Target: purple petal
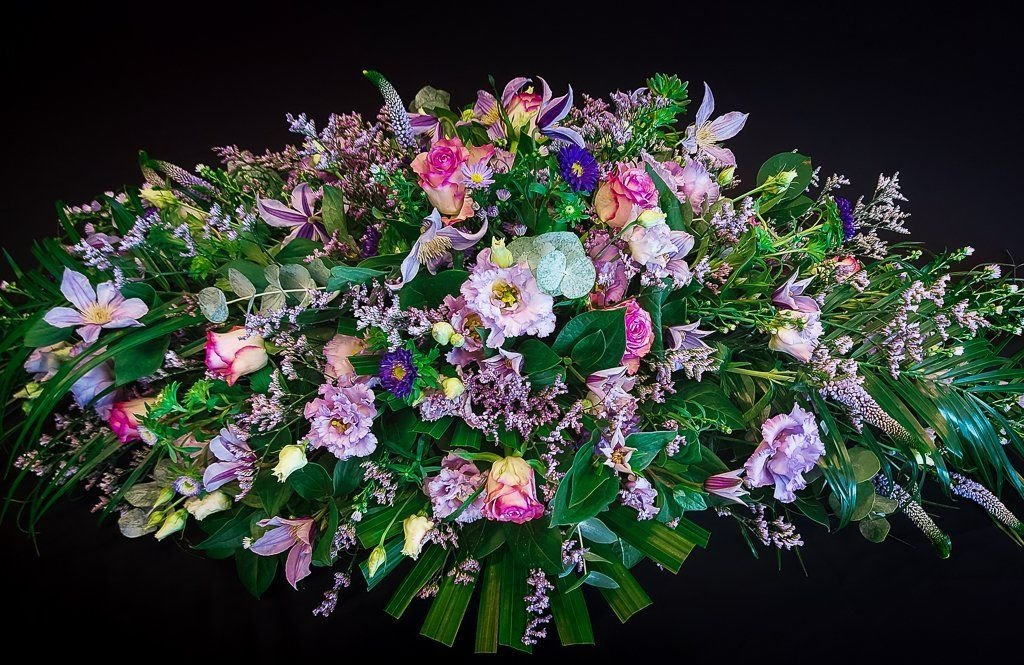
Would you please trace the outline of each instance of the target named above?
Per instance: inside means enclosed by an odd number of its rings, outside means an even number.
[[[701,104],[696,114],[695,121],[695,125],[698,129],[706,123],[710,117],[714,109],[714,98],[711,89],[705,81],[705,94]]]
[[[290,208],[283,203],[272,199],[267,199],[257,198],[257,205],[260,215],[267,224],[276,227],[288,227],[306,223],[308,217],[303,215],[299,212]]]
[[[77,310],[67,307],[55,307],[46,313],[43,320],[52,326],[64,328],[83,324],[82,314]]]
[[[63,295],[78,309],[83,310],[91,304],[96,303],[96,293],[86,276],[68,268],[65,268],[60,289]]]
[[[525,77],[516,77],[510,81],[505,87],[502,96],[502,104],[506,107],[508,106],[512,98],[525,84],[530,82],[530,79]]]
[[[120,319],[138,319],[148,313],[148,307],[145,302],[138,298],[129,298],[120,303],[113,312],[113,317],[115,320]]]
[[[203,481],[204,487],[206,491],[211,492],[236,479],[236,470],[240,465],[236,462],[230,462],[224,461],[211,464],[204,470]]]
[[[553,140],[560,140],[574,144],[580,147],[585,147],[585,142],[582,136],[575,130],[565,127],[554,127],[541,130],[541,134]]]
[[[409,253],[403,261],[400,268],[401,278],[401,283],[391,287],[396,289],[411,281],[418,273],[420,267],[420,263],[417,255],[419,248],[419,241],[411,249]]]
[[[721,166],[735,166],[736,162],[735,157],[730,149],[714,145],[705,145],[700,147],[718,162]]]
[[[475,233],[467,233],[460,230],[453,226],[445,228],[438,232],[438,235],[449,237],[452,243],[452,248],[459,251],[467,249],[473,246],[486,234],[488,227],[487,221],[484,221],[480,229]]]
[[[545,105],[542,113],[538,121],[538,126],[543,129],[552,126],[564,118],[569,112],[573,105],[573,93],[571,85],[567,94],[551,101],[550,105]]]
[[[296,210],[304,214],[307,218],[313,215],[313,208],[315,197],[313,190],[307,183],[300,183],[292,192],[291,197],[292,207]]]
[[[86,343],[91,343],[96,341],[102,328],[98,325],[92,324],[88,324],[77,329],[77,332]]]
[[[716,142],[734,137],[744,126],[749,114],[734,111],[725,114],[715,119],[710,126],[710,132]]]
[[[286,525],[282,525],[270,529],[250,545],[250,551],[261,556],[271,556],[282,553],[297,543],[291,526]]]
[[[309,575],[312,556],[312,548],[310,544],[299,544],[292,548],[286,560],[285,571],[286,578],[293,588],[297,588],[297,583]]]

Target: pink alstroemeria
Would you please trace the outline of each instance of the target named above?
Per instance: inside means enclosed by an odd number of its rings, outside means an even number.
[[[288,239],[303,238],[327,242],[328,238],[324,224],[316,218],[314,211],[315,193],[307,183],[301,183],[292,190],[291,197],[291,207],[277,200],[257,197],[257,205],[260,215],[268,225],[281,228],[293,228]]]
[[[286,519],[277,516],[257,522],[260,527],[272,527],[258,539],[249,544],[248,549],[259,556],[273,556],[290,550],[286,560],[285,573],[288,582],[297,590],[297,583],[309,575],[312,556],[312,541],[314,522],[312,518]]]
[[[486,233],[488,226],[486,220],[478,232],[470,233],[461,230],[455,225],[446,226],[437,208],[425,219],[421,234],[400,267],[401,281],[390,286],[396,291],[415,277],[422,265],[426,265],[431,272],[441,260],[452,250],[462,251],[474,246]]]
[[[741,131],[749,114],[734,111],[725,114],[711,121],[709,119],[714,110],[714,98],[709,86],[705,82],[705,95],[696,114],[695,124],[688,127],[682,146],[691,154],[702,152],[710,156],[721,166],[736,166],[736,160],[731,150],[717,146],[719,142],[733,137]]]
[[[52,326],[62,328],[74,326],[81,326],[76,330],[86,343],[96,342],[101,328],[120,328],[143,325],[137,320],[148,312],[148,306],[139,298],[124,298],[111,281],[100,283],[94,290],[86,276],[66,267],[60,289],[63,294],[74,307],[54,307],[44,316],[44,320]]]
[[[630,464],[631,455],[638,449],[625,445],[625,438],[620,428],[617,427],[613,433],[611,438],[598,447],[598,451],[605,457],[604,465],[620,473],[633,474]]]
[[[208,449],[219,461],[209,465],[204,472],[203,479],[204,488],[208,492],[214,491],[230,482],[237,480],[241,490],[234,500],[240,501],[251,488],[257,471],[256,467],[258,460],[256,454],[233,427],[220,429],[220,434],[209,442]]]
[[[744,472],[744,468],[724,472],[707,477],[703,484],[704,489],[711,494],[718,496],[728,501],[742,504],[746,504],[741,498],[749,493],[744,489],[744,483],[741,477]]]

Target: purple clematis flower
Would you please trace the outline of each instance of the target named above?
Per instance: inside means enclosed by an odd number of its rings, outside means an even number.
[[[50,325],[61,328],[80,326],[77,331],[84,341],[88,343],[96,342],[101,328],[120,328],[143,325],[137,320],[148,312],[148,306],[139,298],[125,299],[110,281],[101,283],[94,290],[86,276],[66,267],[60,290],[75,307],[54,307],[44,316],[44,320]]]
[[[497,377],[507,378],[513,375],[522,376],[522,367],[524,359],[524,355],[498,347],[496,355],[478,361],[481,367],[489,368]]]
[[[396,291],[416,276],[422,264],[432,272],[444,257],[452,250],[462,251],[473,246],[486,234],[488,226],[486,220],[478,232],[468,233],[458,229],[455,225],[445,226],[439,211],[435,208],[425,220],[421,234],[400,267],[401,281],[389,286]]]
[[[611,438],[598,447],[598,452],[605,457],[604,464],[618,473],[633,474],[630,464],[631,455],[638,449],[625,445],[625,438],[620,428],[617,427],[613,433]]]
[[[206,492],[213,492],[229,482],[237,480],[241,490],[234,500],[240,501],[250,490],[257,471],[256,467],[258,460],[256,455],[245,441],[239,436],[237,431],[230,427],[220,429],[220,434],[209,442],[209,450],[219,461],[208,466],[203,474],[203,482]]]
[[[708,154],[721,166],[735,166],[736,160],[731,150],[717,146],[719,142],[733,137],[741,131],[749,114],[734,111],[725,114],[712,121],[708,121],[714,109],[714,98],[710,88],[705,82],[705,95],[696,115],[695,124],[688,127],[682,145],[691,154],[702,152]]]
[[[569,86],[567,94],[556,98],[552,98],[552,93],[544,78],[538,77],[542,85],[542,97],[541,104],[537,119],[537,128],[541,135],[553,140],[560,140],[585,148],[585,142],[582,136],[576,130],[566,127],[561,127],[557,124],[567,116],[573,105],[573,88]]]
[[[257,205],[260,215],[268,225],[281,228],[293,228],[288,239],[299,238],[313,239],[326,243],[328,239],[325,227],[314,213],[315,193],[307,183],[301,183],[293,189],[291,196],[291,207],[279,201],[273,199],[257,198]]]
[[[819,304],[813,297],[802,295],[804,291],[813,279],[812,277],[797,281],[797,273],[794,273],[785,283],[774,291],[772,297],[773,304],[779,309],[792,310],[811,314],[820,312]]]
[[[286,560],[285,573],[287,581],[295,588],[298,582],[309,575],[312,556],[312,541],[314,522],[312,518],[286,519],[277,516],[257,522],[260,527],[272,527],[258,539],[249,544],[248,549],[259,556],[273,556],[290,550]]]
[[[559,122],[565,118],[571,110],[573,102],[573,93],[571,87],[566,95],[554,98],[550,88],[544,79],[538,76],[542,86],[542,94],[538,96],[530,90],[522,90],[532,80],[525,77],[515,77],[504,87],[500,104],[515,129],[531,130],[535,128],[539,134],[553,140],[561,140],[583,147],[585,143],[581,135],[573,129],[558,126]],[[489,136],[496,140],[505,138],[505,130],[497,100],[489,92],[479,91],[474,113],[478,120],[487,126]]]

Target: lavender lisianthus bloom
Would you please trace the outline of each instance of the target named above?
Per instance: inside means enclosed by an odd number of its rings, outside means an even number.
[[[312,556],[312,539],[315,521],[310,517],[295,519],[286,519],[276,516],[258,522],[259,527],[271,527],[260,538],[248,544],[248,550],[260,556],[273,556],[288,551],[285,567],[286,578],[290,585],[297,589],[297,583],[309,575]]]
[[[437,475],[428,477],[424,481],[423,491],[430,499],[434,518],[444,519],[458,510],[486,481],[486,474],[482,473],[475,464],[454,454],[449,454],[442,461],[440,470]],[[454,520],[460,523],[469,523],[483,518],[484,495],[482,491]]]
[[[855,219],[853,214],[851,202],[845,198],[836,196],[834,198],[841,221],[842,221],[844,240],[848,241],[853,238],[857,231]]]
[[[785,504],[796,500],[795,492],[807,487],[804,474],[812,470],[825,451],[814,415],[795,404],[790,414],[781,414],[767,420],[762,426],[762,441],[744,465],[749,487],[774,486],[774,497]]]
[[[811,313],[794,310],[781,310],[778,317],[779,326],[775,329],[769,342],[770,349],[787,353],[801,362],[808,362],[819,343],[819,339],[823,333],[823,327],[818,313]]]
[[[557,159],[559,166],[560,175],[573,191],[580,192],[591,192],[596,186],[600,176],[598,164],[592,155],[583,147],[573,144],[568,144],[560,148],[557,154]]]
[[[381,385],[387,390],[397,397],[404,398],[411,394],[414,382],[418,375],[418,371],[414,363],[413,353],[405,349],[397,349],[384,354],[380,363],[379,374]]]
[[[328,238],[324,224],[315,216],[314,207],[316,197],[315,193],[307,183],[301,183],[291,192],[291,207],[274,199],[257,198],[257,207],[260,215],[268,225],[281,228],[292,228],[289,238],[303,238],[327,242]]]
[[[397,283],[388,285],[396,291],[417,275],[421,265],[426,265],[431,272],[443,257],[447,256],[451,250],[461,251],[471,248],[486,234],[488,226],[485,220],[478,232],[472,233],[463,231],[454,224],[446,226],[439,211],[435,208],[425,220],[420,236],[415,242],[400,267],[401,280]]]
[[[74,308],[64,307],[56,307],[47,312],[43,319],[50,325],[61,328],[79,326],[77,332],[87,344],[95,342],[102,328],[112,329],[144,325],[137,320],[148,312],[148,306],[139,298],[124,298],[111,281],[101,283],[94,289],[86,276],[65,267],[61,287],[61,291]]]
[[[461,294],[465,299],[467,307],[477,312],[483,326],[488,330],[487,347],[494,348],[501,346],[506,338],[527,334],[545,337],[554,331],[556,320],[553,310],[553,297],[541,292],[528,265],[521,263],[502,268],[492,263],[485,257],[478,257],[478,262],[470,277],[461,287]]]
[[[342,377],[337,384],[327,383],[320,386],[318,392],[319,396],[304,406],[304,415],[311,425],[307,438],[311,448],[325,447],[340,460],[370,455],[376,449],[377,437],[370,431],[378,410],[374,403],[375,395],[367,385],[353,381],[351,377]]]
[[[209,442],[208,449],[219,461],[209,465],[203,473],[203,487],[208,492],[212,492],[229,483],[237,480],[241,491],[235,497],[236,501],[242,500],[251,488],[256,475],[258,458],[237,429],[233,425],[220,430],[219,435]]]
[[[725,114],[712,121],[710,117],[714,110],[714,98],[710,88],[705,82],[705,95],[697,112],[694,125],[688,127],[682,145],[690,154],[706,154],[723,166],[735,166],[736,160],[731,150],[717,146],[719,142],[733,137],[742,129],[749,114],[734,111]]]

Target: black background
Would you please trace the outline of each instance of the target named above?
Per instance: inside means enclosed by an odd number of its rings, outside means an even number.
[[[485,7],[471,3],[389,4],[380,12],[284,3],[266,11],[249,4],[230,8],[176,3],[125,6],[104,16],[84,9],[11,9],[4,26],[0,226],[4,246],[22,260],[32,239],[56,232],[52,202],[82,203],[122,183],[138,183],[137,149],[186,167],[213,160],[208,147],[233,143],[259,151],[291,141],[283,114],[305,112],[321,123],[332,110],[376,114],[380,98],[359,72],[368,67],[383,71],[408,99],[424,83],[448,89],[458,104],[470,103],[490,72],[500,83],[517,74],[545,76],[557,92],[571,82],[578,94],[633,88],[657,70],[689,78],[698,102],[703,79],[715,89],[719,112],[737,109],[751,113],[746,129],[731,143],[746,179],[772,153],[799,148],[827,172],[840,171],[853,179],[852,192],[870,193],[878,173],[900,170],[916,239],[934,248],[974,245],[979,259],[1011,262],[1024,254],[1020,207],[1019,41],[1006,8],[970,4],[953,10],[863,6],[826,9],[773,2],[713,9],[694,3],[565,3],[560,10],[534,3],[504,3],[480,22]],[[595,595],[590,604],[600,649],[576,648],[568,657],[777,660],[975,654],[1001,641],[1015,647],[1024,600],[1024,554],[971,505],[934,509],[954,540],[954,558],[940,562],[912,528],[897,520],[893,540],[871,546],[853,528],[831,535],[804,524],[806,577],[794,556],[752,558],[729,521],[704,520],[714,528],[710,549],[695,552],[677,577],[645,569],[640,575],[656,604],[621,627]],[[0,526],[7,640],[28,638],[49,655],[97,654],[122,660],[174,658],[184,662],[263,661],[284,656],[386,662],[399,657],[462,657],[472,650],[467,629],[452,653],[417,635],[422,606],[397,624],[381,611],[388,594],[350,591],[328,621],[310,615],[329,579],[321,570],[294,592],[281,580],[257,603],[237,584],[231,562],[205,560],[170,542],[126,541],[111,524],[96,528],[87,497],[56,509],[35,544],[9,519]],[[565,657],[550,639],[538,656]],[[1011,508],[1024,513],[1019,497],[1009,498]]]

